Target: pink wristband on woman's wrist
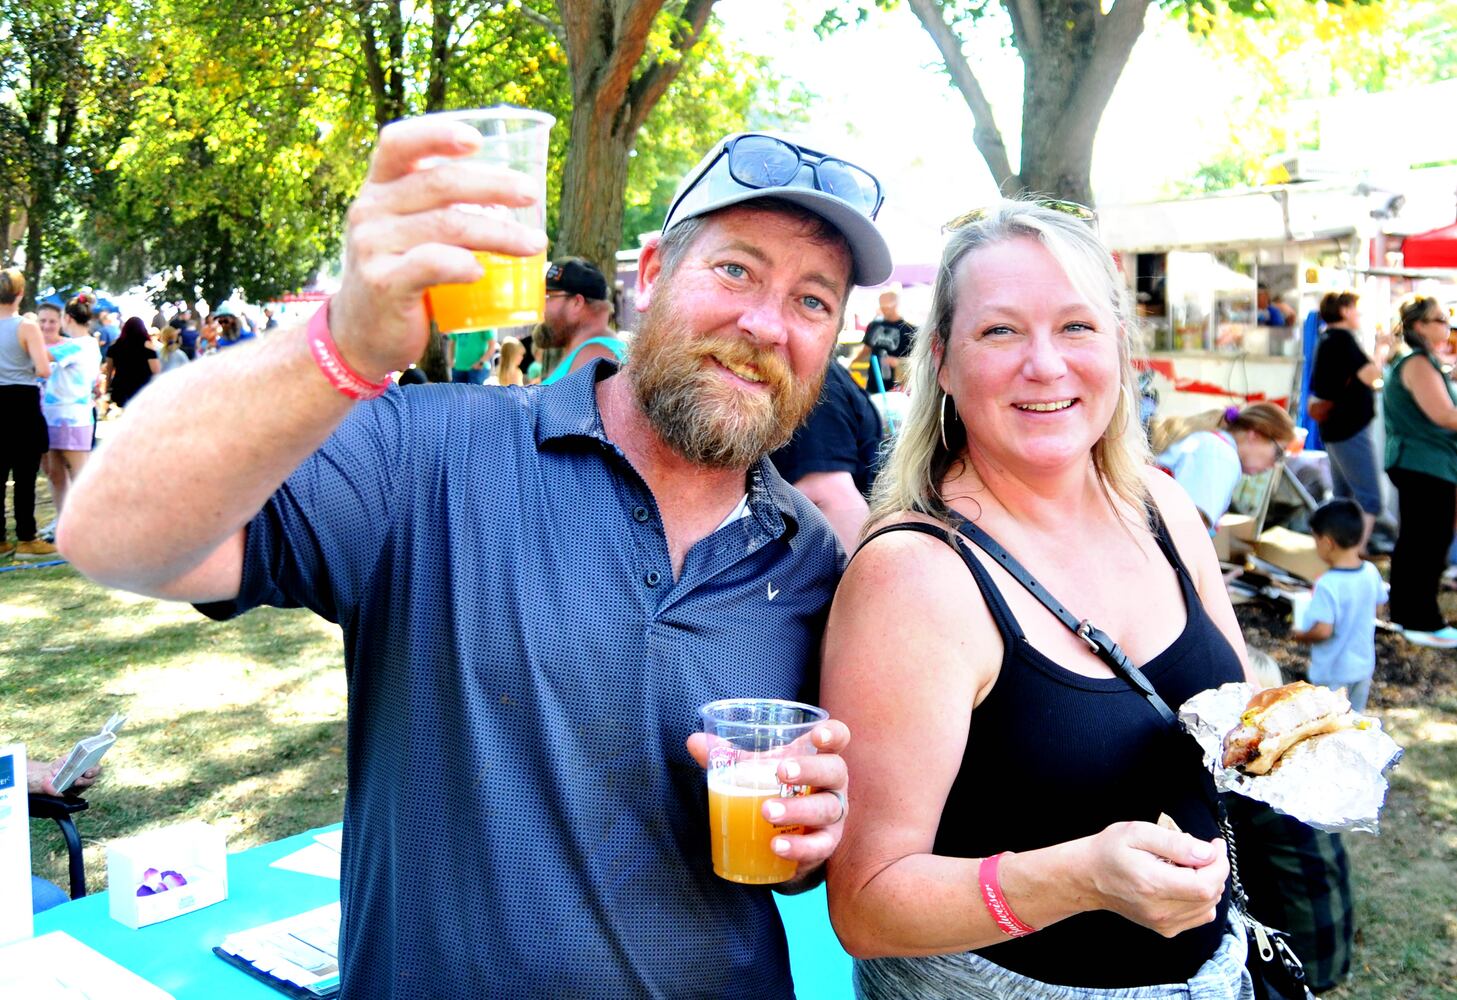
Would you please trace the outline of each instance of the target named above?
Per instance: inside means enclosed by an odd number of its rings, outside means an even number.
[[[328,320],[329,303],[327,299],[313,316],[307,326],[307,337],[311,353],[318,367],[332,386],[346,397],[356,400],[366,400],[379,397],[391,386],[392,380],[388,377],[378,382],[372,382],[358,373],[347,364],[339,352],[330,330]]]
[[[1001,859],[1007,852],[982,859],[979,868],[979,879],[981,895],[987,908],[1000,930],[1009,937],[1016,938],[1034,933],[1035,929],[1022,921],[1013,913],[1003,893],[998,876],[998,867]]]

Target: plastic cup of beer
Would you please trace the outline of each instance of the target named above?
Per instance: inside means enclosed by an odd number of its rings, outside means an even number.
[[[801,826],[774,826],[763,815],[763,806],[769,799],[809,794],[808,786],[782,785],[777,772],[782,759],[816,753],[809,734],[829,717],[824,709],[802,703],[770,699],[728,699],[708,703],[699,709],[710,746],[707,777],[712,865],[717,876],[742,884],[776,884],[793,878],[797,863],[773,853],[772,840],[783,833],[800,833]]]
[[[440,334],[448,334],[538,323],[543,318],[546,259],[545,252],[526,258],[486,252],[475,252],[484,269],[484,275],[474,283],[434,285],[426,291],[426,307]],[[545,228],[545,196],[549,135],[556,118],[544,112],[506,106],[483,109],[436,113],[424,117],[442,121],[459,121],[479,131],[484,144],[471,158],[526,174],[535,182],[539,200],[524,208],[457,204],[457,211],[504,214],[538,230]]]

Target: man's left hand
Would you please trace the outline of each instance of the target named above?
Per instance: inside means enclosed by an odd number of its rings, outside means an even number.
[[[64,755],[49,764],[36,761],[29,761],[27,766],[28,792],[61,797],[65,792],[56,790],[53,783],[55,777],[61,769],[66,759]],[[99,775],[101,768],[97,766],[84,772],[74,780],[67,790],[77,790],[90,786]]]
[[[776,853],[797,862],[796,876],[784,887],[794,892],[795,883],[813,882],[824,863],[835,851],[841,839],[847,806],[848,772],[842,752],[850,741],[850,731],[844,723],[831,719],[816,727],[810,737],[816,753],[786,758],[778,766],[778,776],[783,784],[810,786],[812,793],[797,797],[768,799],[762,807],[765,819],[777,827],[802,826],[802,832],[778,834],[771,845]],[[688,737],[687,748],[699,765],[706,768],[708,757],[707,735],[698,733]]]

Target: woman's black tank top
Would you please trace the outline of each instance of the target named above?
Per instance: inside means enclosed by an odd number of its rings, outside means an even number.
[[[1207,841],[1219,835],[1197,743],[1170,727],[1125,679],[1087,677],[1062,667],[1030,645],[988,572],[959,539],[958,551],[971,571],[993,617],[1006,649],[993,690],[974,711],[962,765],[945,804],[934,845],[936,855],[979,858],[1005,851],[1028,851],[1095,834],[1117,821],[1154,821],[1165,812],[1185,831]],[[1096,988],[1121,988],[1187,981],[1216,950],[1225,929],[1230,896],[1227,887],[1215,921],[1168,939],[1110,911],[1093,911],[1073,916],[1030,935],[978,950],[978,954],[1012,971],[1049,983]],[[1178,577],[1186,609],[1186,627],[1173,643],[1141,668],[1163,699],[1175,709],[1196,692],[1243,678],[1240,660],[1209,616],[1162,520],[1155,513],[1153,531]]]

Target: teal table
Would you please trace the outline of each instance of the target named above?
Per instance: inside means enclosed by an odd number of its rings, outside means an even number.
[[[335,880],[268,867],[271,863],[312,843],[315,830],[228,856],[229,898],[212,906],[135,931],[110,918],[106,893],[94,894],[35,916],[35,935],[62,930],[182,1000],[276,1000],[283,995],[222,962],[210,950],[229,934],[321,906],[338,899],[338,884]],[[792,972],[799,1000],[850,1000],[850,958],[841,948],[829,924],[824,888],[795,897],[776,897],[789,939]]]

